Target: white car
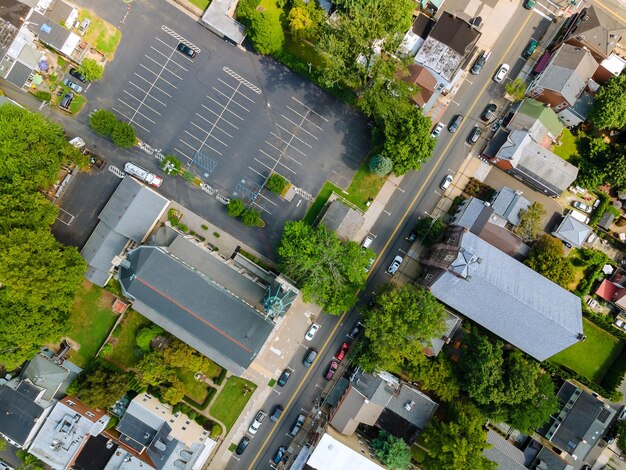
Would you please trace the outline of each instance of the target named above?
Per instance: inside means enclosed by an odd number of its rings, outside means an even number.
[[[63,83],[71,89],[78,93],[81,93],[83,89],[82,87],[69,79],[66,78]]]
[[[261,425],[264,421],[266,417],[267,416],[265,412],[261,410],[256,415],[253,422],[251,424],[248,429],[248,433],[252,435],[256,434],[256,433]]]
[[[573,207],[583,212],[587,213],[591,213],[593,208],[586,204],[579,201],[573,201],[572,204]]]
[[[441,190],[445,190],[444,191],[449,187],[453,180],[453,177],[450,175],[446,175],[442,181],[440,185]]]
[[[498,83],[502,82],[510,69],[509,65],[505,63],[506,64],[502,64],[496,73],[493,78],[494,81]]]
[[[434,128],[432,132],[431,131],[431,136],[432,138],[436,138],[439,136],[441,132],[444,128],[445,127],[443,123],[439,122]]]
[[[399,255],[396,255],[393,261],[390,265],[387,270],[387,273],[392,275],[395,274],[403,261],[403,257]]]
[[[313,323],[307,332],[305,336],[305,338],[306,340],[311,341],[320,327],[320,325],[316,323]]]
[[[626,419],[626,406],[622,406],[622,407],[619,414],[617,418],[618,421],[622,421]]]

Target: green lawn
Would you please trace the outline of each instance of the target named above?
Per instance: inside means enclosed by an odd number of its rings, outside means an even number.
[[[369,171],[369,159],[366,159],[361,165],[355,174],[349,187],[347,188],[348,196],[343,195],[357,206],[364,210],[367,209],[366,203],[376,197],[387,179],[386,177],[373,174]]]
[[[137,345],[135,339],[137,332],[143,327],[150,324],[150,321],[130,308],[125,314],[124,318],[113,333],[113,348],[111,353],[106,358],[123,369],[132,368],[139,360],[143,354]]]
[[[561,136],[560,140],[561,144],[560,146],[554,146],[552,150],[554,153],[570,163],[576,166],[579,158],[576,142],[576,138],[568,129],[564,129]]]
[[[210,2],[209,0],[189,0],[192,4],[201,9],[204,11],[208,6]]]
[[[79,366],[84,367],[94,356],[108,335],[118,317],[110,309],[115,298],[109,292],[84,280],[79,290],[69,317],[69,337],[80,345],[80,349],[72,353],[71,360]]]
[[[307,42],[297,40],[291,35],[286,33],[285,35],[284,50],[300,58],[303,62],[311,64],[313,68],[320,69],[324,67],[326,62],[324,58],[313,45]]]
[[[331,183],[327,181],[322,187],[319,192],[312,204],[305,215],[303,219],[305,222],[312,225],[315,221],[322,210],[326,204],[331,195],[334,190],[340,194],[341,194],[341,190],[337,187]]]
[[[572,291],[576,290],[580,282],[583,278],[585,274],[585,270],[587,267],[586,263],[581,258],[579,255],[579,250],[575,248],[570,251],[568,256],[574,268],[574,278],[572,282],[567,286],[568,290]]]
[[[560,364],[569,368],[588,378],[596,383],[600,383],[606,372],[612,365],[624,346],[623,342],[616,337],[603,330],[585,318],[583,318],[583,325],[584,333],[587,339],[572,346],[552,357],[550,361]]]
[[[226,433],[228,433],[240,414],[256,388],[256,385],[251,382],[245,380],[238,377],[230,377],[217,397],[210,409],[210,414],[214,417],[222,422],[227,428]],[[245,392],[246,386],[251,391]]]
[[[113,59],[116,50],[121,40],[121,33],[116,27],[100,18],[92,11],[85,9],[80,9],[79,14],[79,20],[81,21],[86,18],[90,18],[91,24],[84,36],[84,40],[106,56],[109,61]]]
[[[202,404],[208,395],[209,387],[206,383],[198,381],[194,377],[195,372],[181,368],[176,368],[176,376],[183,382],[185,389],[185,395],[187,396],[197,403]]]

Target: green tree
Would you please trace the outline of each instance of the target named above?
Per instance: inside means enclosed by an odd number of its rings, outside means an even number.
[[[123,148],[129,148],[134,146],[137,140],[134,129],[131,124],[121,121],[117,121],[112,131],[111,138],[116,146]]]
[[[257,12],[251,17],[250,36],[251,41],[256,51],[263,55],[271,54],[281,50],[284,43],[284,34],[280,20],[279,12],[272,9],[261,12]]]
[[[150,344],[154,338],[164,333],[164,330],[158,325],[153,324],[142,328],[137,334],[135,338],[136,343],[142,351],[151,351],[151,348]]]
[[[338,314],[352,307],[357,301],[356,293],[364,286],[367,275],[365,270],[374,254],[371,250],[363,249],[355,242],[339,240],[334,232],[322,225],[314,228],[301,220],[286,223],[278,249],[281,270],[300,285],[305,301],[314,301],[325,308],[330,314]]]
[[[626,128],[626,73],[622,73],[617,77],[612,78],[604,85],[600,89],[595,95],[593,108],[589,116],[589,120],[597,129],[616,129],[621,130]]]
[[[626,420],[622,420],[617,422],[617,432],[618,436],[617,443],[619,449],[626,449]]]
[[[23,449],[21,449],[16,452],[17,457],[23,462],[16,470],[44,470],[44,463],[32,454]]]
[[[100,109],[90,114],[89,119],[89,124],[92,129],[96,132],[107,137],[111,137],[118,121],[118,120],[114,113],[104,109]]]
[[[183,342],[177,339],[173,339],[167,347],[163,351],[163,359],[166,364],[172,367],[179,367],[188,368],[191,363],[195,361],[196,353],[195,349]],[[196,367],[192,367],[191,370],[196,369]]]
[[[412,363],[407,365],[407,370],[413,381],[419,381],[421,388],[431,392],[443,401],[447,402],[451,402],[459,397],[460,393],[460,387],[459,380],[448,358],[444,354],[440,354],[435,358],[426,358],[425,356],[423,361],[417,361],[413,360]]]
[[[78,68],[78,72],[83,74],[88,82],[101,80],[104,70],[103,66],[99,65],[95,59],[85,58],[82,62]]]
[[[185,388],[183,382],[178,379],[174,377],[165,389],[162,397],[165,402],[174,405],[182,400],[185,395]]]
[[[255,226],[259,224],[261,220],[260,214],[258,210],[248,208],[243,212],[242,217],[242,221],[245,225],[250,226]]]
[[[166,174],[173,175],[179,175],[182,169],[182,164],[180,160],[176,156],[172,155],[168,155],[164,157],[164,158],[161,164],[161,168],[163,169]]]
[[[388,286],[378,296],[375,306],[365,312],[363,319],[366,340],[359,361],[359,365],[368,372],[374,372],[380,370],[396,369],[423,356],[425,347],[430,346],[430,340],[441,335],[445,329],[445,308],[429,292],[422,288],[408,284],[401,287],[395,288]]]
[[[423,245],[429,246],[437,242],[445,230],[445,227],[439,218],[435,219],[429,217],[425,218],[419,219],[415,227],[415,230],[417,237]]]
[[[509,415],[508,422],[515,428],[524,433],[529,434],[540,427],[547,422],[550,416],[558,409],[559,405],[554,384],[548,374],[541,372],[536,378],[534,383],[535,393],[528,398],[524,400],[517,406],[510,406],[508,411]]]
[[[614,152],[613,157],[609,162],[606,168],[606,175],[605,179],[608,183],[617,188],[621,188],[626,187],[626,153],[624,148],[619,146],[614,146]]]
[[[297,39],[301,40],[306,39],[310,40],[315,38],[318,33],[325,16],[323,11],[317,4],[317,2],[306,2],[303,0],[295,0],[292,7],[289,12],[288,16],[289,26],[292,33]]]
[[[232,198],[227,206],[227,210],[228,214],[232,217],[237,217],[243,214],[246,208],[242,200]]]
[[[127,375],[106,369],[100,365],[96,365],[95,367],[88,370],[83,371],[68,389],[67,393],[71,395],[76,395],[84,403],[90,407],[104,409],[108,409],[129,390],[129,385]]]
[[[369,167],[370,171],[374,174],[383,176],[389,174],[393,169],[393,163],[391,159],[378,155],[374,155],[371,159],[369,163]]]
[[[282,176],[276,173],[272,173],[268,179],[265,185],[267,189],[275,193],[280,195],[288,184],[286,179]]]
[[[175,377],[175,374],[171,366],[166,363],[162,354],[158,351],[154,351],[145,355],[136,366],[138,371],[138,377],[141,383],[147,386],[158,386],[173,381]]]
[[[541,228],[541,222],[542,218],[546,213],[544,206],[538,202],[534,202],[526,209],[521,209],[519,212],[520,221],[518,225],[514,227],[513,232],[525,241],[533,241],[536,237]]]
[[[488,447],[484,426],[485,420],[477,409],[471,405],[456,400],[450,407],[449,420],[443,423],[434,418],[424,431],[422,435],[428,449],[427,455],[424,468],[453,469],[495,470],[498,465],[481,455],[483,450]]]
[[[514,101],[518,101],[523,100],[527,86],[523,79],[517,78],[516,79],[505,84],[505,89],[506,93],[512,97]]]
[[[538,238],[537,242],[533,246],[527,259],[525,264],[540,274],[551,280],[562,287],[566,287],[574,280],[574,271],[570,260],[564,257],[564,250],[561,241],[547,234]]]
[[[462,381],[463,388],[467,391],[469,396],[480,405],[501,404],[505,399],[505,395],[503,375],[503,363],[502,348],[503,344],[499,341],[492,342],[486,335],[474,334],[468,337],[467,344],[467,351],[464,355]]]
[[[1,437],[0,438],[0,452],[4,452],[7,448],[7,441]]]
[[[408,469],[411,461],[411,453],[409,448],[403,440],[395,437],[384,431],[379,431],[378,437],[371,442],[376,455],[385,466],[392,470],[399,470]]]

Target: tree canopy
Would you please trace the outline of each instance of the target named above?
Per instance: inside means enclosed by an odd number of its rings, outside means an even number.
[[[518,225],[513,230],[513,232],[525,241],[533,241],[536,237],[541,228],[541,222],[542,218],[546,213],[544,206],[538,202],[534,202],[526,209],[521,209],[519,213],[520,221]]]
[[[94,59],[86,58],[82,62],[78,68],[78,72],[83,74],[88,82],[101,80],[104,70],[104,68],[100,65]]]
[[[623,130],[626,126],[626,73],[623,73],[618,76],[612,78],[598,90],[594,98],[593,108],[589,116],[589,120],[597,129],[614,129]]]
[[[110,137],[112,134],[116,124],[118,122],[117,118],[113,112],[104,109],[100,109],[91,113],[88,119],[89,124],[92,129],[98,133],[105,136]]]
[[[37,351],[42,344],[56,341],[66,332],[66,321],[86,266],[76,248],[63,246],[53,238],[49,228],[59,213],[39,191],[55,182],[61,164],[73,160],[83,164],[84,160],[78,151],[68,143],[61,127],[45,120],[42,116],[10,104],[6,104],[0,107],[0,233],[0,361],[8,370],[12,370]]]
[[[442,304],[437,301],[434,296],[424,289],[410,284],[395,288],[388,286],[377,297],[375,306],[364,312],[363,320],[366,340],[358,361],[360,366],[367,372],[374,372],[380,370],[393,370],[419,359],[424,355],[424,349],[430,345],[430,340],[441,335],[445,329],[445,310]]]
[[[255,11],[250,18],[250,39],[256,51],[264,55],[273,53],[281,50],[285,39],[278,11],[272,9],[261,12]]]
[[[371,442],[376,455],[385,466],[392,470],[401,470],[408,469],[411,461],[411,453],[409,448],[403,440],[395,437],[384,431],[380,431],[377,437]]]
[[[316,37],[319,32],[322,22],[325,16],[324,10],[319,7],[316,1],[305,2],[304,0],[294,0],[288,15],[289,25],[291,31],[297,39],[301,40],[312,39]]]
[[[339,240],[336,234],[323,225],[312,227],[301,220],[286,223],[278,249],[281,270],[300,285],[305,301],[313,301],[324,307],[330,314],[339,314],[353,306],[357,301],[356,293],[364,286],[367,276],[366,269],[375,253],[370,250],[361,248],[356,242]]]
[[[525,264],[540,274],[551,280],[560,286],[565,287],[574,280],[574,271],[570,260],[564,257],[564,250],[561,240],[546,234],[538,238],[538,239],[531,249],[529,256],[526,260]]]
[[[68,394],[78,396],[79,399],[88,406],[93,408],[108,409],[129,390],[129,384],[127,376],[122,373],[112,371],[98,364],[83,371],[70,386],[67,391]]]

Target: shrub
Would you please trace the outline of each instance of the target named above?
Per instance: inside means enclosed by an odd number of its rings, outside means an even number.
[[[78,68],[78,72],[83,74],[87,81],[97,81],[101,79],[103,74],[104,68],[98,64],[96,60],[87,58],[82,61],[82,62]]]
[[[194,174],[190,172],[185,170],[182,174],[183,178],[188,182],[193,182],[195,178],[195,176]]]
[[[216,238],[220,238],[220,236],[221,236],[219,232],[213,232],[213,236]]]
[[[111,137],[114,129],[118,121],[114,113],[107,110],[102,109],[91,113],[88,120],[90,127],[96,132],[107,137]]]
[[[199,236],[199,238],[201,241],[205,241],[206,239],[207,238],[203,236]]]
[[[214,384],[218,386],[220,386],[226,376],[226,370],[222,368],[218,376],[214,378],[213,379]]]
[[[286,179],[280,175],[276,173],[272,173],[266,183],[267,189],[279,195],[283,192],[288,183]]]
[[[202,224],[201,227],[203,230],[208,230],[208,226],[204,224]]]
[[[196,234],[196,232],[192,230],[190,230],[189,233],[190,235],[195,236]]]
[[[186,224],[179,223],[178,226],[179,230],[185,233],[189,232],[188,231],[188,226],[184,225]]]
[[[136,142],[136,136],[134,128],[128,123],[121,121],[117,121],[114,126],[111,134],[111,138],[116,146],[123,148],[129,148],[134,146]]]
[[[382,176],[389,174],[393,169],[393,162],[390,158],[379,155],[375,155],[370,159],[369,166],[369,170],[374,174]]]
[[[34,95],[36,98],[42,101],[47,101],[48,103],[51,99],[52,98],[50,93],[43,91],[40,90],[36,92],[35,91]]]
[[[493,196],[495,189],[471,176],[464,190],[465,193],[483,200],[484,201],[490,201]]]
[[[601,217],[602,217],[610,205],[611,199],[607,194],[598,191],[596,194],[600,200],[600,202],[596,208],[591,215],[589,225],[593,227],[596,226]]]
[[[259,211],[252,209],[246,209],[242,215],[242,221],[245,225],[250,226],[257,226],[261,220]]]
[[[108,343],[104,345],[101,350],[100,353],[101,356],[105,357],[111,354],[113,350],[113,347],[111,343]]]
[[[153,324],[140,329],[136,336],[135,340],[137,345],[141,350],[146,351],[150,351],[151,349],[150,342],[155,338],[160,335],[164,333],[164,330],[158,325]]]
[[[210,436],[213,440],[214,439],[221,435],[223,431],[221,425],[220,425],[217,423],[216,423],[211,427]]]
[[[182,169],[182,164],[180,160],[175,156],[171,155],[166,155],[161,163],[161,167],[167,175],[175,175],[180,173]]]
[[[246,208],[243,202],[240,199],[232,198],[227,206],[227,210],[228,214],[232,217],[237,217],[243,214]]]
[[[263,12],[255,12],[250,18],[250,26],[249,31],[250,35],[250,39],[256,51],[263,55],[274,53],[282,49],[284,42],[284,34],[280,20],[279,13],[272,10],[267,10]]]

